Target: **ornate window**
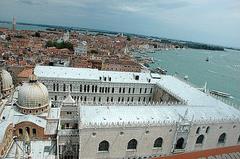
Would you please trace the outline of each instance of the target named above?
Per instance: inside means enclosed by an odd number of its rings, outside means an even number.
[[[204,135],[201,135],[197,138],[196,143],[197,144],[202,144],[204,139]]]
[[[135,139],[133,139],[129,141],[127,147],[127,149],[129,149],[133,150],[137,148],[137,140]]]
[[[210,128],[209,125],[206,129],[206,133],[208,133]]]
[[[19,135],[22,135],[23,133],[23,131],[20,127],[19,131]]]
[[[88,84],[87,86],[87,92],[91,91],[90,90],[90,86]]]
[[[66,84],[63,84],[63,91],[66,91]]]
[[[184,138],[179,138],[177,141],[175,148],[176,149],[184,149]]]
[[[80,85],[80,92],[82,92],[82,85]]]
[[[36,136],[36,129],[34,128],[33,127],[32,132],[33,136]]]
[[[109,142],[105,140],[101,142],[100,143],[98,149],[98,151],[109,151]]]
[[[200,130],[200,127],[198,127],[196,131],[196,134],[199,134]]]
[[[156,139],[154,143],[154,147],[153,145],[154,148],[158,148],[162,147],[163,139],[160,137]]]
[[[218,141],[218,145],[219,144],[225,143],[226,137],[226,133],[222,133],[219,137]]]
[[[97,85],[95,85],[95,92],[97,92]]]
[[[152,93],[153,89],[152,87],[150,90],[150,93]]]

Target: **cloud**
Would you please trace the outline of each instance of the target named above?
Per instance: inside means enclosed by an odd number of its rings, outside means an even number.
[[[38,1],[40,0],[15,0],[18,2],[28,5],[36,5],[47,4],[48,2],[44,0]]]
[[[227,44],[231,43],[239,45],[239,41],[240,13],[240,0],[0,0],[0,19],[11,20],[13,16],[17,16],[17,20],[23,22],[27,22],[62,25],[77,26],[83,26],[93,28],[106,29],[129,32],[149,34],[153,35],[158,34],[159,36],[163,35],[166,37],[181,39],[187,39],[199,41],[205,41],[209,40],[211,42],[214,37],[223,37],[216,39],[221,43]]]
[[[140,11],[140,9],[136,7],[130,6],[125,6],[127,5],[123,6],[119,6],[118,9],[122,11],[131,12],[135,12]]]

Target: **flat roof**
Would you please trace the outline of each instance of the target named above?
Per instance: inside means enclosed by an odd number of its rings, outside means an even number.
[[[157,81],[157,85],[161,88],[165,90],[172,95],[174,95],[185,101],[187,105],[198,105],[215,106],[222,105],[226,106],[228,105],[223,102],[215,98],[209,94],[203,92],[199,90],[190,84],[185,81],[181,80],[176,77],[168,75],[164,75]]]
[[[37,65],[34,70],[34,74],[40,79],[43,78],[55,78],[71,80],[92,80],[106,82],[110,82],[115,83],[113,82],[122,83],[156,83],[155,79],[152,78],[150,73],[136,72],[128,72],[108,71],[104,71],[96,69],[84,68],[63,67],[49,66],[41,66]],[[135,76],[139,76],[138,80],[135,79]],[[103,77],[106,77],[106,81],[104,81]],[[109,76],[111,79],[111,81],[108,80]],[[101,81],[100,79],[101,76]],[[148,80],[151,79],[150,81]]]
[[[86,106],[82,105],[80,108],[80,120],[84,128],[89,126],[88,125],[100,124],[106,125],[114,123],[114,124],[119,123],[119,124],[138,123],[177,123],[186,113],[185,119],[195,122],[199,121],[200,122],[204,121],[205,122],[222,121],[223,119],[226,123],[227,120],[238,120],[239,122],[240,116],[240,111],[236,111],[236,109],[232,107],[228,106],[220,106],[216,107],[212,106],[191,106],[177,105],[169,106],[165,105],[143,106],[123,106],[125,105],[119,106]]]

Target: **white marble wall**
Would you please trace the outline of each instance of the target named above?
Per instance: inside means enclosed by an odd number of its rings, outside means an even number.
[[[126,101],[132,102],[132,98],[133,98],[133,102],[138,102],[140,97],[140,102],[151,102],[153,98],[154,86],[156,85],[145,83],[147,84],[133,83],[117,83],[109,82],[91,81],[87,81],[89,82],[79,80],[77,81],[69,81],[58,79],[54,80],[39,79],[48,89],[50,99],[55,100],[62,100],[67,96],[70,86],[71,85],[72,85],[72,89],[71,94],[72,96],[75,100],[84,101],[86,100],[87,101],[103,102],[120,102],[128,102]],[[84,92],[84,85],[89,85],[90,89],[89,88],[89,92]],[[97,86],[97,92],[95,92],[95,89],[92,93],[92,85]],[[59,85],[59,89],[53,89],[53,84],[57,85],[58,84]],[[99,92],[99,87],[104,87],[104,92]],[[109,92],[105,92],[105,87],[109,88]],[[82,85],[82,92],[80,92],[80,85]],[[114,92],[112,94],[112,88],[114,88]],[[65,92],[63,88],[65,83]],[[119,92],[119,88],[121,88],[121,92]],[[129,91],[129,87],[130,89],[130,94]],[[113,101],[110,99],[113,98]],[[124,93],[123,89],[125,89]],[[133,91],[134,88],[134,93]],[[141,88],[141,93],[140,91]],[[146,88],[146,93],[145,91]]]
[[[126,158],[158,156],[162,156],[172,154],[172,150],[174,142],[174,138],[176,130],[176,125],[170,125],[168,126],[153,127],[121,128],[113,128],[81,129],[79,133],[80,135],[80,158]],[[186,146],[183,152],[187,152],[197,150],[202,150],[206,149],[219,147],[224,146],[229,146],[236,145],[238,138],[240,134],[240,127],[239,123],[222,123],[220,124],[193,124],[190,129]],[[110,145],[109,152],[98,152],[98,147],[99,143],[104,140],[108,141]],[[138,145],[136,151],[128,151],[127,148],[128,141],[132,139],[136,139],[138,141]],[[161,149],[154,149],[153,147],[154,141],[159,137],[163,137],[163,144]],[[225,132],[226,134],[226,140],[225,144],[220,145],[217,143],[220,135]],[[202,133],[205,137],[202,145],[196,145],[197,136],[201,135]],[[195,134],[198,127],[201,127],[199,134]],[[210,127],[208,133],[205,132],[208,125]],[[120,131],[124,133],[123,135],[120,135]],[[237,127],[233,128],[235,124]],[[146,133],[147,130],[150,133]],[[97,135],[93,135],[94,132]]]

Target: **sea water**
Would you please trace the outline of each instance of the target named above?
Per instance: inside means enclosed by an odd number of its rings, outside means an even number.
[[[216,90],[231,94],[231,96],[234,98],[229,100],[236,104],[240,105],[240,51],[229,50],[223,51],[215,51],[188,49],[182,49],[178,50],[158,51],[154,53],[145,53],[149,56],[154,58],[154,63],[150,64],[150,68],[160,67],[167,70],[169,74],[176,74],[181,77],[188,76],[188,80],[192,83],[199,87],[203,87],[206,81],[207,83],[207,88],[211,90],[213,89]]]

